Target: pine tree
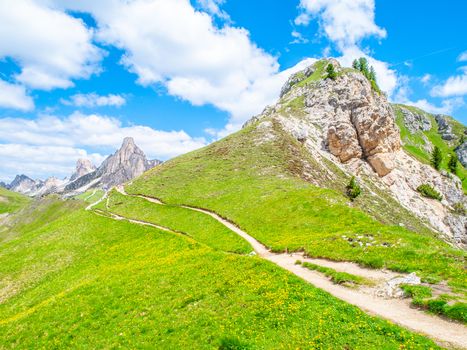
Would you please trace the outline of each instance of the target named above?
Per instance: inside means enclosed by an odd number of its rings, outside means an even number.
[[[451,173],[456,174],[457,172],[458,162],[458,158],[456,153],[453,153],[450,158],[448,163],[448,167]]]
[[[362,72],[365,77],[369,78],[369,73],[368,62],[366,58],[362,57],[359,60],[360,71]]]
[[[442,162],[443,158],[441,151],[438,146],[435,146],[433,150],[432,155],[431,162],[433,166],[436,170],[439,170]]]
[[[372,81],[376,82],[376,73],[373,66],[371,66],[370,69],[369,76],[369,80]]]
[[[334,68],[334,65],[330,63],[327,67],[326,69],[327,75],[327,77],[333,80],[335,80],[337,78],[337,74]]]
[[[360,71],[360,65],[358,60],[356,59],[355,59],[352,64],[352,67],[355,69]]]

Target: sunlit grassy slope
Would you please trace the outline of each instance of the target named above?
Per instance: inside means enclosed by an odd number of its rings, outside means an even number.
[[[10,191],[9,191],[4,188],[0,186],[0,214],[5,213],[9,213],[14,212],[20,209],[29,203],[30,199],[26,196]]]
[[[168,205],[158,205],[141,198],[124,196],[114,190],[110,193],[108,203],[103,202],[97,207],[123,216],[157,224],[185,234],[193,238],[198,242],[205,244],[216,250],[244,254],[252,252],[252,248],[246,241],[217,221],[208,215],[184,208]]]
[[[174,204],[187,204],[211,209],[236,223],[260,241],[275,251],[304,249],[311,256],[354,261],[377,268],[385,266],[396,271],[415,271],[425,279],[431,281],[448,280],[451,285],[461,289],[465,289],[466,275],[463,265],[465,253],[449,246],[426,231],[416,233],[398,226],[384,225],[351,205],[350,201],[340,192],[313,186],[299,177],[300,157],[306,156],[300,145],[279,132],[268,142],[259,140],[258,132],[254,125],[205,148],[176,158],[146,173],[126,188],[127,192],[157,197]],[[368,195],[363,193],[362,200]]]
[[[437,348],[431,341],[383,321],[369,316],[317,289],[272,264],[258,258],[216,251],[185,236],[167,233],[153,228],[105,218],[84,210],[77,201],[62,202],[52,198],[37,204],[28,221],[34,222],[34,229],[27,225],[16,226],[16,238],[0,244],[0,348],[37,349],[88,348],[225,349],[293,349],[299,348],[420,349]],[[51,219],[42,216],[53,208],[62,214]]]

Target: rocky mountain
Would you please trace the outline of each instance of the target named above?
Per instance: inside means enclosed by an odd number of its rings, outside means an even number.
[[[75,170],[69,179],[59,179],[55,177],[50,177],[44,181],[40,180],[34,180],[24,175],[19,175],[8,185],[3,186],[13,191],[32,196],[42,196],[54,193],[59,193],[68,196],[74,195],[85,191],[90,188],[102,188],[106,189],[116,185],[121,184],[138,176],[162,162],[158,160],[148,160],[142,150],[136,146],[133,138],[128,137],[123,140],[121,148],[103,162],[99,168],[95,167],[89,159],[78,159]]]
[[[123,140],[121,148],[112,155],[107,158],[96,170],[87,173],[79,177],[72,181],[65,187],[64,192],[76,193],[77,192],[82,192],[92,187],[98,187],[106,189],[116,185],[121,184],[134,178],[146,171],[161,163],[161,161],[155,160],[148,160],[142,150],[136,146],[133,138],[128,137]]]
[[[263,113],[249,121],[245,127],[255,126],[262,131],[265,140],[273,138],[278,127],[300,142],[315,161],[311,164],[305,160],[301,166],[301,177],[321,187],[337,187],[343,181],[341,175],[356,176],[361,184],[371,195],[373,204],[362,204],[365,210],[385,220],[403,209],[408,211],[426,225],[451,241],[467,243],[467,219],[463,213],[455,213],[453,208],[465,208],[467,204],[461,180],[455,175],[437,171],[429,165],[432,143],[445,145],[445,163],[453,146],[465,127],[445,116],[432,116],[415,109],[391,105],[383,94],[376,92],[368,79],[358,71],[350,68],[342,68],[337,60],[319,61],[312,66],[292,76],[283,87],[280,99],[277,104],[266,108]],[[431,186],[441,193],[442,201],[423,197],[417,189],[424,184]],[[337,73],[337,79],[326,78],[325,66],[332,63]],[[412,134],[421,132],[416,149],[409,145]],[[425,150],[427,160],[417,155],[420,148]],[[406,127],[399,129],[401,119]],[[393,224],[408,225],[401,222]]]
[[[70,179],[70,183],[78,178],[90,173],[96,170],[96,168],[89,159],[85,159],[81,158],[77,161],[75,172],[71,175]]]
[[[17,175],[13,181],[7,186],[8,189],[12,191],[24,194],[28,194],[34,193],[37,189],[39,187],[42,185],[42,181],[38,180],[34,180],[23,174],[21,175]]]

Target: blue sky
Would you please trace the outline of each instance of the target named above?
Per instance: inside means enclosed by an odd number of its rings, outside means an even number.
[[[379,83],[393,102],[412,104],[434,113],[450,114],[465,124],[467,120],[467,31],[465,24],[467,2],[461,1],[341,0],[291,0],[285,1],[247,0],[102,0],[98,2],[89,0],[5,0],[0,3],[0,147],[0,180],[9,181],[19,172],[36,178],[69,176],[78,157],[87,157],[97,164],[118,147],[124,136],[133,136],[149,157],[165,160],[205,145],[240,128],[243,123],[276,99],[282,85],[289,75],[322,57],[337,57],[345,66],[358,56],[366,56],[375,67]]]

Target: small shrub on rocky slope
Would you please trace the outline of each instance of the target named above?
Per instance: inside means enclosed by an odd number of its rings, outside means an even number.
[[[352,177],[347,187],[346,186],[347,192],[347,196],[352,200],[353,200],[358,197],[361,193],[361,189],[359,185],[357,183],[355,177]]]
[[[442,195],[431,186],[427,184],[421,184],[417,189],[417,191],[425,197],[438,200],[441,201],[442,199]]]
[[[442,153],[439,147],[437,146],[435,146],[433,150],[432,155],[431,162],[433,166],[436,170],[440,170],[441,165],[443,158]]]

